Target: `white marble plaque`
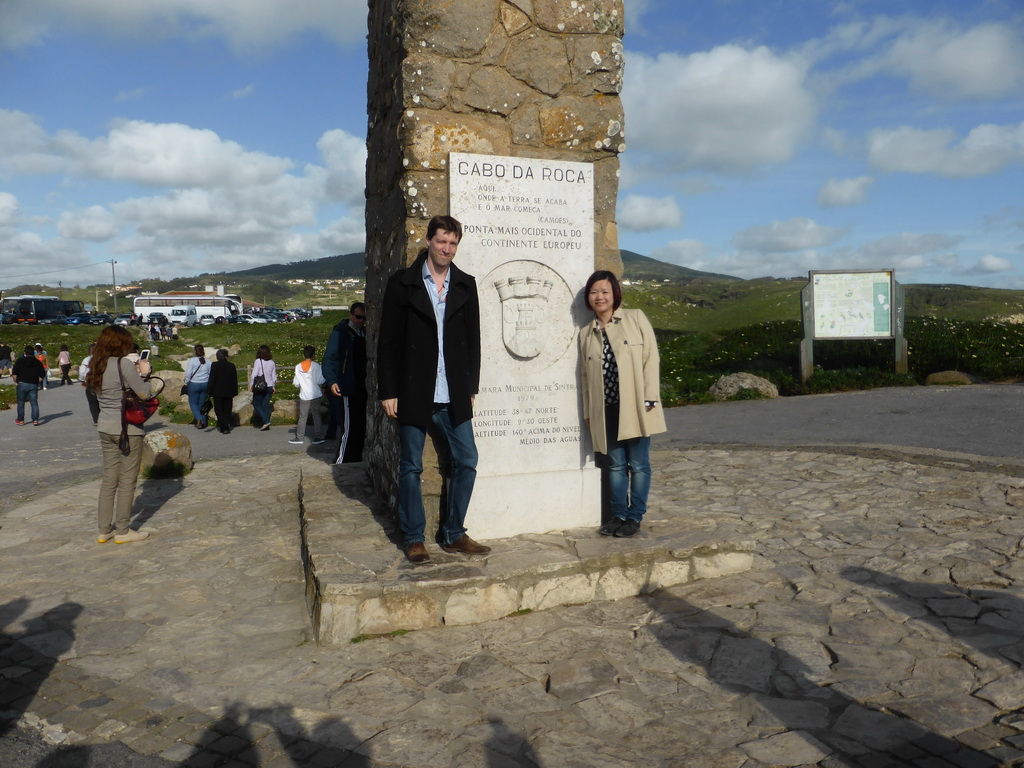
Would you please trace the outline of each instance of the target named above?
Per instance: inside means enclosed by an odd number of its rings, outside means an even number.
[[[476,489],[466,525],[474,536],[489,538],[599,524],[600,512],[599,477],[594,469],[591,443],[583,428],[578,391],[577,329],[591,316],[582,305],[581,291],[594,266],[594,167],[588,163],[454,153],[449,157],[450,213],[465,226],[456,261],[462,269],[476,276],[480,300],[482,358],[480,392],[476,401],[474,428],[480,456]]]

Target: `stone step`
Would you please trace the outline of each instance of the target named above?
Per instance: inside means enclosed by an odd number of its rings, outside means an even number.
[[[725,527],[701,527],[698,514],[677,502],[651,503],[640,535],[629,540],[601,536],[592,528],[518,536],[486,542],[494,549],[489,555],[471,557],[446,553],[428,541],[432,564],[413,567],[403,555],[400,534],[387,506],[367,483],[364,465],[309,465],[303,467],[298,495],[307,604],[319,645],[339,646],[361,636],[450,625],[463,625],[498,620],[514,613],[635,596],[669,586],[747,571],[752,566],[755,541]]]

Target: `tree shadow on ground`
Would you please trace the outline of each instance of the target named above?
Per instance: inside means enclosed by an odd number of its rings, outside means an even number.
[[[796,750],[804,756],[799,762],[816,763],[828,758],[829,764],[865,768],[911,765],[968,765],[983,768],[998,768],[1001,760],[947,738],[911,720],[860,702],[839,690],[831,683],[829,664],[820,645],[816,651],[792,642],[792,652],[750,634],[723,618],[664,591],[646,598],[663,623],[644,627],[682,663],[703,668],[708,680],[725,690],[745,697],[763,713],[757,717],[765,735],[740,747],[752,757],[766,764],[780,762],[772,757],[783,751],[791,760]]]
[[[26,598],[19,598],[0,605],[0,662],[3,666],[4,685],[0,692],[0,709],[5,710],[4,718],[0,720],[0,736],[14,728],[61,657],[73,648],[75,636],[75,623],[82,610],[82,605],[72,602],[66,602],[49,609],[41,615],[22,621],[24,629],[17,633],[8,628],[28,611],[31,601]]]
[[[972,648],[990,657],[1019,667],[1024,665],[1024,600],[1005,590],[965,588],[953,583],[923,582],[910,582],[891,575],[861,567],[844,568],[840,574],[851,582],[868,586],[888,593],[891,597],[886,603],[896,612],[906,616],[908,620],[932,627],[959,643]]]

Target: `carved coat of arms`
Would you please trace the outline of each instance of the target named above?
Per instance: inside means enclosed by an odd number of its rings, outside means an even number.
[[[512,276],[493,282],[501,301],[502,335],[505,346],[510,353],[521,359],[531,359],[537,357],[544,349],[546,340],[545,327],[549,318],[549,299],[553,284],[552,280],[526,276]]]

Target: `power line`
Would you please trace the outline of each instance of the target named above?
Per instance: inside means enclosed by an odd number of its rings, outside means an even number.
[[[43,275],[59,273],[78,269],[82,269],[103,264],[110,264],[109,260],[104,261],[54,270],[42,272],[36,272],[19,275],[7,276],[0,276],[0,280],[8,280],[26,277],[32,277],[38,275]]]

